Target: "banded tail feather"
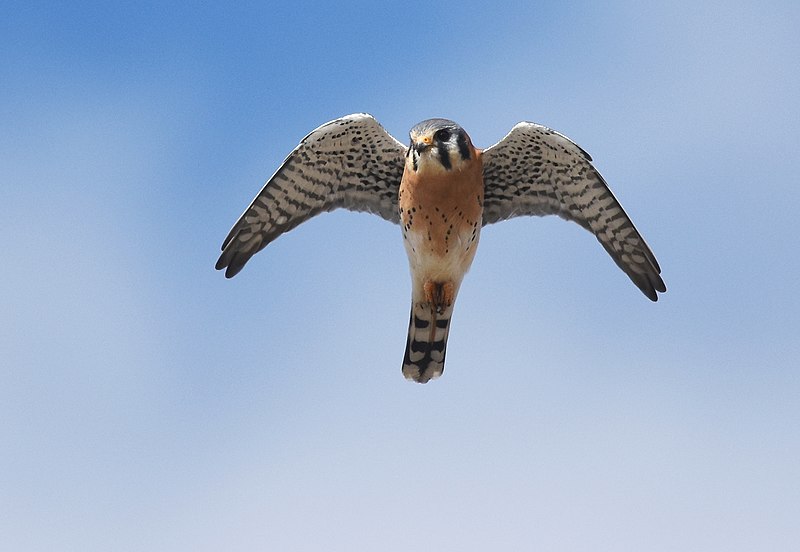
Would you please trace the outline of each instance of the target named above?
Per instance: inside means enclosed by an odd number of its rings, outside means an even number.
[[[405,378],[421,383],[425,383],[443,374],[448,334],[453,306],[436,308],[431,303],[423,302],[415,302],[412,306],[410,317],[408,336],[402,371]]]

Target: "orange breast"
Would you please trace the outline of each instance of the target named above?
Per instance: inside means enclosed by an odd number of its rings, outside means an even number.
[[[477,246],[477,237],[480,230],[483,205],[483,174],[480,153],[475,149],[475,155],[462,171],[415,172],[407,166],[400,187],[399,205],[404,234],[415,248],[424,250],[415,252],[422,255],[431,254],[441,257],[455,254],[462,255]]]

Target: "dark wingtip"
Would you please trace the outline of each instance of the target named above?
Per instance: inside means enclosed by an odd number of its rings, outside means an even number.
[[[234,252],[232,256],[228,259],[226,264],[227,266],[225,273],[225,277],[229,279],[233,277],[240,272],[245,265],[249,259],[249,256],[240,254],[239,252]]]
[[[226,269],[225,274],[224,274],[226,279],[230,279],[232,278],[240,272],[243,267],[243,264],[242,266],[236,267],[235,268],[230,266]]]
[[[639,287],[643,292],[651,301],[656,302],[658,301],[658,293],[665,293],[667,290],[666,286],[663,280],[659,275],[654,278],[650,278],[648,287]]]
[[[220,256],[215,265],[215,270],[221,270],[225,269],[225,277],[229,279],[233,277],[240,272],[249,259],[249,256],[239,253],[226,248]]]

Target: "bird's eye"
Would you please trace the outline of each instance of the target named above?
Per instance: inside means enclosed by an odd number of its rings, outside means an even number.
[[[445,142],[449,140],[451,136],[451,134],[449,130],[445,129],[440,129],[442,130],[437,131],[435,135],[436,139],[439,141]]]

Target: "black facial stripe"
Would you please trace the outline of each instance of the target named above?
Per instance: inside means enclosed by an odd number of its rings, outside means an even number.
[[[439,157],[442,164],[446,170],[450,170],[452,167],[449,155],[449,153],[445,144],[440,143],[438,146]]]
[[[463,133],[459,133],[457,140],[457,144],[462,160],[469,160],[471,155],[470,154],[470,150],[467,141],[466,137]]]
[[[415,150],[412,154],[412,164],[414,172],[418,172],[418,155],[416,151]]]

